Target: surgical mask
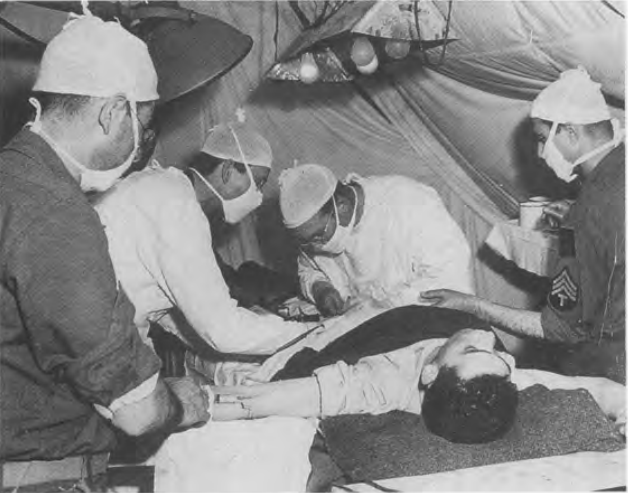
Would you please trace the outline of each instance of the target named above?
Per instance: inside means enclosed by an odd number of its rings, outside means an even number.
[[[139,142],[138,133],[138,123],[137,110],[135,101],[129,101],[130,103],[134,144],[133,149],[125,161],[120,165],[114,168],[107,170],[96,170],[88,168],[81,163],[44,131],[41,124],[41,104],[34,98],[30,98],[29,101],[36,109],[36,113],[35,120],[29,124],[30,130],[43,138],[57,153],[79,171],[79,186],[83,192],[104,192],[112,187],[132,164],[138,149]]]
[[[193,170],[214,194],[218,197],[222,204],[225,221],[230,224],[236,224],[262,204],[263,194],[256,186],[253,175],[236,133],[231,126],[229,126],[234,138],[244,165],[250,180],[249,188],[241,195],[232,199],[224,199],[206,179],[198,171],[193,168]]]
[[[246,192],[239,196],[232,199],[223,199],[220,195],[204,176],[195,169],[191,168],[192,170],[220,200],[222,204],[225,220],[228,224],[235,224],[239,222],[251,212],[261,205],[263,199],[263,195],[256,187],[249,165],[245,163],[244,165],[248,173],[250,184]]]
[[[342,226],[340,223],[336,202],[334,196],[332,196],[332,200],[334,208],[334,212],[336,219],[336,228],[331,238],[324,244],[316,248],[323,252],[337,255],[344,252],[347,246],[347,243],[352,233],[355,224],[358,198],[355,189],[351,186],[355,199],[354,207],[351,219],[347,226]]]
[[[609,148],[616,147],[621,141],[623,134],[619,126],[619,121],[612,118],[611,122],[613,129],[613,139],[609,141],[581,156],[577,160],[572,163],[567,160],[556,146],[554,142],[554,138],[556,134],[558,123],[554,122],[551,129],[547,140],[545,144],[542,156],[548,165],[560,179],[568,183],[574,180],[577,176],[574,172],[575,168],[586,161]]]

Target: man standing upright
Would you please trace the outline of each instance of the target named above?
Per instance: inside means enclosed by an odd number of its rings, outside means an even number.
[[[612,119],[598,83],[593,82],[586,71],[581,68],[567,71],[540,93],[532,105],[531,116],[539,147],[539,154],[560,179],[569,182],[581,175],[584,182],[576,201],[567,214],[560,228],[560,257],[554,269],[551,286],[546,305],[540,313],[501,306],[486,300],[446,290],[440,290],[422,293],[423,298],[435,300],[437,305],[467,311],[516,334],[566,343],[569,347],[560,357],[559,370],[568,374],[602,376],[625,383],[625,151],[622,131],[617,120]]]
[[[106,236],[97,215],[88,202],[85,192],[108,190],[130,166],[144,140],[142,128],[148,126],[158,97],[156,72],[145,44],[118,24],[87,15],[70,21],[46,48],[34,89],[35,120],[0,151],[0,392],[1,442],[3,488],[50,481],[62,471],[66,477],[82,478],[86,469],[98,472],[91,460],[115,447],[114,427],[134,436],[150,433],[165,433],[207,421],[207,394],[190,379],[159,379],[159,358],[142,342],[133,321],[134,309],[118,285],[108,253]],[[33,460],[46,461],[31,468]]]

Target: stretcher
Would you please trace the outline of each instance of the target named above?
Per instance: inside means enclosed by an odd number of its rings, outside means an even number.
[[[575,491],[626,490],[626,449],[613,452],[580,452],[573,454],[503,463],[420,476],[396,478],[366,483],[353,484],[334,487],[332,491],[495,491]]]
[[[306,491],[312,467],[309,461],[310,449],[317,427],[316,421],[297,418],[265,418],[267,419],[224,423],[209,423],[205,428],[172,435],[155,460],[156,492],[172,492],[175,485],[178,492],[241,491]],[[565,455],[509,462],[412,477],[402,477],[365,483],[344,484],[333,487],[334,491],[480,491],[598,490],[624,487],[626,483],[625,450],[614,452],[579,452]],[[307,345],[313,347],[323,346],[376,314],[380,310],[363,308],[344,317],[320,332],[316,331],[285,350],[283,354],[274,355],[262,365],[258,373],[261,379],[268,378],[294,353]]]

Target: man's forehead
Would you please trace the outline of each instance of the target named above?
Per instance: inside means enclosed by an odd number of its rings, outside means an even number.
[[[327,203],[309,219],[303,224],[294,229],[295,234],[300,238],[307,239],[319,232],[325,227],[328,217],[330,211]]]
[[[486,374],[491,374],[510,375],[512,372],[512,366],[498,353],[492,353],[483,351],[466,354],[461,362],[458,366],[457,372],[460,378],[467,379]]]
[[[535,118],[536,119],[532,119],[533,131],[536,135],[541,135],[546,136],[549,134],[550,128],[550,124],[539,119]]]

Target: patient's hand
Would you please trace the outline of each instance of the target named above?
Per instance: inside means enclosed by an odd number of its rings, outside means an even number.
[[[214,407],[214,420],[227,420],[259,418],[276,415],[280,416],[313,417],[318,416],[320,403],[317,384],[315,379],[313,377],[247,386],[217,387],[212,388],[218,399]]]
[[[439,289],[437,290],[432,290],[421,292],[421,299],[428,301],[430,305],[445,308],[455,309],[463,311],[472,312],[478,299],[474,296],[448,289]]]

